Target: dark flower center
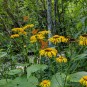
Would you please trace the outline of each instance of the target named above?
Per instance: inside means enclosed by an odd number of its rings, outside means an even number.
[[[45,49],[46,52],[51,52],[52,50],[48,48],[49,49]]]
[[[81,36],[86,37],[87,37],[87,34],[85,34]]]

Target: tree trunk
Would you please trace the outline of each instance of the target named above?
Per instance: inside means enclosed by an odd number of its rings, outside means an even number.
[[[56,22],[58,21],[56,21],[57,9],[57,1],[59,0],[54,0],[54,27],[53,34],[57,33],[56,32]]]
[[[51,0],[47,0],[47,19],[48,25],[47,26],[49,31],[52,31],[52,24],[51,11]],[[48,38],[52,37],[51,36],[51,34],[48,34]],[[50,45],[51,45],[50,41],[49,44]]]

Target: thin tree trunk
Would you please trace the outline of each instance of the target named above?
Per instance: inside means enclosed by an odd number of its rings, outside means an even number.
[[[52,24],[51,11],[51,0],[47,0],[47,16],[48,28],[49,31],[52,31]],[[51,34],[48,34],[48,38],[52,37],[51,36]],[[50,45],[51,45],[50,41],[49,44]]]
[[[54,31],[53,29],[54,34],[60,34],[57,32],[60,32],[60,22],[61,24],[60,17],[59,8],[58,4],[58,0],[54,0]],[[58,20],[57,21],[57,19],[58,19]]]
[[[53,34],[57,33],[56,32],[56,22],[58,21],[56,21],[57,9],[57,0],[54,0],[54,27]]]

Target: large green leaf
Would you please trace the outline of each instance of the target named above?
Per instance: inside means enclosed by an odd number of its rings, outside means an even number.
[[[72,82],[79,82],[79,81],[82,77],[87,75],[87,72],[83,71],[82,71],[80,72],[79,72],[69,75],[69,80]]]
[[[0,82],[0,87],[6,87],[4,86],[8,84],[6,83],[8,83],[12,80],[8,79],[7,80],[5,79],[1,79]]]
[[[9,81],[11,82],[6,82],[6,80],[1,80],[0,83],[0,87],[37,87],[38,83],[38,79],[36,77],[32,76],[28,79],[30,80],[27,80],[26,76],[21,76],[23,77],[17,77],[16,79]]]
[[[29,87],[36,87],[37,84],[38,86],[38,79],[36,77],[32,76],[30,76],[28,80],[28,82],[31,86]]]
[[[14,75],[21,74],[23,71],[20,69],[13,69],[15,70],[11,70],[6,74],[10,75]]]
[[[47,67],[47,65],[43,64],[36,64],[29,66],[27,69],[27,78],[29,78],[31,74],[40,70],[42,71],[46,69]]]
[[[64,82],[66,75],[62,73],[55,73],[57,74],[53,75],[51,82],[51,87],[63,87],[64,83]]]
[[[87,58],[87,54],[82,54],[78,55],[71,59],[75,61],[85,59]]]

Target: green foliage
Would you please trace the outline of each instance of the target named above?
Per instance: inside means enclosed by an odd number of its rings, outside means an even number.
[[[87,75],[87,72],[83,71],[79,72],[77,72],[69,75],[69,81],[72,82],[79,82],[79,81],[82,77]]]
[[[87,38],[87,0],[37,0],[0,0],[0,87],[38,87],[40,83],[44,80],[48,80],[51,81],[51,87],[80,87],[79,81],[82,77],[86,75],[87,76],[87,67],[86,69],[87,63],[87,47],[85,46],[80,46],[79,43],[79,36],[84,36]],[[31,43],[30,40],[31,36],[35,34],[32,33],[33,30],[38,29],[38,32],[42,30],[47,30],[48,24],[49,26],[47,15],[47,11],[51,11],[50,16],[51,14],[52,21],[51,19],[50,25],[52,22],[52,26],[51,33],[54,35],[61,35],[67,37],[69,39],[68,43],[64,43],[52,44],[50,45],[54,48],[55,47],[58,52],[56,57],[48,58],[46,55],[56,54],[54,52],[48,54],[47,52],[43,54],[43,58],[39,53],[40,49],[41,51],[41,46],[45,48],[44,45],[46,43],[40,43],[41,41],[39,38],[35,44]],[[13,28],[23,28],[23,27],[28,24],[34,24],[34,27],[25,30],[27,34],[28,35],[20,35],[20,37],[16,38],[10,38],[11,35],[17,33],[12,31]],[[56,58],[57,57],[61,56],[61,55],[67,58],[67,63],[57,63]],[[45,39],[42,41],[48,41],[49,37],[48,38],[48,34]],[[51,5],[50,5],[47,5],[47,1],[51,1]],[[84,42],[87,46],[87,40]],[[48,7],[48,6],[52,9],[47,9]],[[36,39],[38,38],[35,35]],[[46,47],[50,47],[49,45]]]
[[[11,70],[6,73],[9,75],[15,75],[23,73],[24,72],[20,69],[13,69],[15,70]]]
[[[31,65],[30,67],[27,67],[27,78],[29,78],[30,77],[32,73],[39,71],[44,71],[47,67],[47,65],[43,64],[33,64],[35,65]]]
[[[60,73],[56,73],[54,76],[53,74],[51,82],[51,87],[63,87],[64,85],[65,80],[64,82],[66,75],[65,74],[58,72]]]
[[[87,54],[83,53],[84,54],[77,55],[72,58],[72,60],[76,61],[79,60],[83,60],[87,58]]]
[[[17,78],[13,80],[9,80],[5,81],[7,80],[5,79],[0,80],[0,86],[3,87],[36,87],[36,86],[38,83],[38,81],[36,77],[32,76],[31,76],[27,81],[26,76],[21,76],[23,77],[17,77]]]
[[[9,79],[1,79],[0,82],[0,86],[3,87],[8,86],[6,85],[12,81]]]
[[[7,53],[5,52],[0,52],[0,58],[3,58],[7,56]]]

